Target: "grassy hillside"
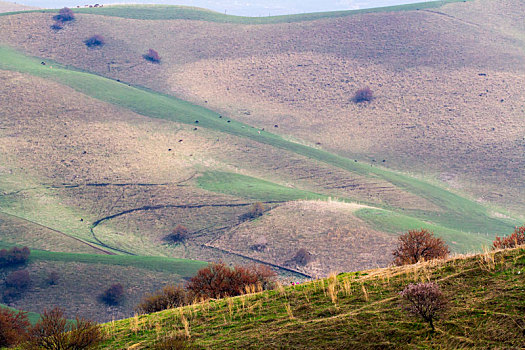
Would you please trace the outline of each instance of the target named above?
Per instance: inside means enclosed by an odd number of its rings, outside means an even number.
[[[110,339],[104,344],[106,349],[128,348],[141,349],[150,348],[163,337],[188,334],[197,347],[220,349],[233,348],[270,348],[283,347],[297,349],[326,348],[380,348],[384,349],[415,348],[518,348],[523,345],[524,284],[525,250],[521,248],[512,250],[451,259],[445,262],[432,262],[408,266],[343,274],[295,286],[279,287],[277,290],[198,304],[181,308],[106,324]],[[436,332],[432,335],[427,324],[406,314],[399,308],[400,298],[398,294],[407,284],[420,281],[433,281],[439,284],[449,302],[449,308],[436,323]]]
[[[347,271],[387,265],[396,236],[407,229],[426,227],[445,239],[454,252],[478,251],[498,234],[509,234],[522,219],[523,191],[523,61],[521,12],[522,3],[515,0],[498,0],[500,7],[489,6],[496,15],[481,22],[474,14],[482,10],[486,0],[465,2],[435,2],[367,13],[351,12],[255,19],[264,25],[197,9],[175,7],[133,6],[79,9],[75,20],[59,31],[51,30],[53,11],[37,11],[0,16],[0,239],[0,245],[26,244],[37,250],[30,268],[44,282],[44,273],[58,267],[67,271],[68,304],[75,286],[83,285],[80,310],[94,310],[105,315],[127,315],[142,290],[137,283],[153,288],[169,279],[187,277],[200,264],[183,261],[166,263],[165,257],[240,264],[256,262],[272,264],[285,276],[325,275],[332,270]],[[87,282],[80,281],[74,271],[101,276],[93,286],[100,289],[114,278],[101,275],[109,266],[127,282],[134,293],[124,310],[100,309]],[[62,295],[40,284],[16,307],[33,304],[36,312]],[[366,84],[373,88],[376,98],[366,105],[350,102],[353,92]],[[316,259],[306,266],[295,266],[288,261],[300,247],[307,247]],[[171,243],[165,238],[179,223],[189,229],[189,240]],[[254,201],[262,201],[266,209],[262,217],[246,221],[245,215]],[[94,34],[105,36],[105,46],[88,49],[83,40]],[[161,64],[152,64],[141,57],[149,47],[160,51]],[[251,248],[253,242],[266,234],[271,249],[260,252]]]

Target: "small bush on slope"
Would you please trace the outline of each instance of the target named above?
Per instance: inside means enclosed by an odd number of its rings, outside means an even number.
[[[188,299],[187,294],[183,287],[179,286],[169,285],[164,287],[161,291],[146,296],[137,307],[137,311],[142,314],[152,313],[168,309],[173,308],[179,307],[187,304]]]
[[[514,248],[520,245],[525,245],[525,225],[520,227],[516,227],[515,231],[510,235],[506,237],[502,237],[496,236],[496,238],[493,242],[493,249],[499,249]]]
[[[48,349],[52,350],[61,349],[73,349],[77,350],[86,349],[95,349],[104,339],[100,326],[93,322],[78,317],[74,323],[69,323],[64,315],[63,311],[59,308],[55,308],[50,311],[45,310],[40,321],[35,324],[30,330],[30,339],[27,343],[23,345],[23,349]]]
[[[421,317],[426,322],[428,322],[433,332],[435,329],[433,321],[438,317],[437,316],[445,310],[448,305],[438,284],[434,282],[425,283],[409,284],[400,294],[405,302],[404,307],[409,313]]]
[[[450,251],[445,242],[440,238],[435,237],[432,232],[425,229],[419,230],[410,230],[405,234],[399,236],[397,248],[393,251],[394,263],[398,266],[417,263],[422,260],[444,259],[449,255]]]
[[[27,247],[20,248],[14,247],[8,250],[4,249],[0,250],[0,267],[6,267],[20,265],[26,263],[30,255],[30,249]]]

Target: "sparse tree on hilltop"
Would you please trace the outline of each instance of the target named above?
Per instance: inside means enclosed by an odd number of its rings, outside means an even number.
[[[450,252],[446,243],[440,238],[435,237],[432,232],[425,229],[419,230],[409,230],[408,233],[399,236],[397,248],[393,251],[394,263],[399,266],[402,265],[413,264],[423,260],[443,259],[447,257]]]

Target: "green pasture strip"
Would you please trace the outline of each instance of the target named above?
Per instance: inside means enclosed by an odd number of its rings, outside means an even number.
[[[207,265],[206,262],[184,259],[148,256],[107,255],[52,252],[40,250],[32,250],[30,256],[30,261],[46,261],[73,262],[91,264],[103,264],[108,265],[133,267],[155,271],[173,273],[181,276],[190,277],[194,275],[198,270]]]
[[[318,20],[320,19],[346,17],[359,14],[389,12],[407,11],[437,8],[449,3],[461,2],[465,0],[445,0],[443,1],[432,1],[410,4],[355,10],[348,10],[273,16],[252,17],[229,15],[201,8],[194,7],[167,5],[116,5],[93,8],[73,8],[74,13],[82,13],[133,19],[148,20],[192,20],[222,23],[245,24],[268,24],[289,23]],[[56,8],[40,10],[19,11],[0,14],[1,15],[8,15],[31,12],[57,12]]]
[[[435,185],[407,176],[359,162],[318,149],[289,141],[279,136],[230,119],[210,110],[170,96],[131,86],[106,78],[85,72],[73,70],[57,64],[40,65],[41,59],[26,56],[12,49],[0,46],[0,69],[17,71],[55,80],[91,97],[126,108],[146,116],[194,125],[198,128],[206,128],[249,139],[289,151],[359,174],[388,181],[402,189],[422,197],[448,211],[440,213],[426,213],[427,217],[438,223],[461,231],[498,233],[511,231],[520,222],[510,219],[490,218],[487,209],[480,204],[455,194]]]
[[[449,245],[454,253],[468,253],[480,251],[483,246],[491,247],[495,234],[484,234],[467,233],[430,222],[414,217],[386,210],[367,208],[356,210],[355,216],[363,220],[377,229],[381,231],[397,234],[413,229],[426,229],[433,232],[439,237],[443,238]]]
[[[32,312],[27,312],[27,317],[29,322],[33,325],[40,320],[41,316],[40,314]],[[0,304],[0,308],[4,308],[17,312],[19,312],[22,311],[8,306],[4,304]]]
[[[244,175],[217,171],[208,171],[198,178],[198,183],[201,188],[211,191],[228,194],[247,199],[262,201],[289,201],[303,199],[307,200],[322,199],[328,199],[328,196],[323,195],[312,192],[294,188],[290,188],[267,181]]]

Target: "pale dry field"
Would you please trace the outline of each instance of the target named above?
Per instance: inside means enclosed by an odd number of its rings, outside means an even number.
[[[219,238],[209,243],[214,246],[278,265],[288,266],[313,276],[326,276],[333,272],[355,271],[389,265],[392,261],[391,253],[395,246],[397,238],[393,235],[376,231],[352,213],[365,206],[349,203],[314,201],[297,201],[285,204],[266,213],[260,219],[242,224],[226,232]],[[289,262],[301,247],[313,254],[313,261],[305,266]],[[250,248],[262,239],[268,243],[266,249],[260,251]]]
[[[13,2],[0,1],[0,13],[10,12],[19,11],[29,10],[38,9],[35,7],[27,6],[25,5],[17,4]]]
[[[111,247],[137,253],[216,261],[223,260],[244,263],[252,260],[206,246],[223,233],[247,225],[240,219],[253,201],[225,194],[215,193],[199,188],[196,181],[202,172],[213,170],[232,172],[267,180],[289,187],[303,189],[333,197],[350,198],[362,202],[412,209],[439,210],[436,206],[424,199],[398,188],[383,180],[367,178],[252,141],[169,122],[147,118],[93,99],[55,82],[19,73],[0,71],[0,96],[7,96],[0,120],[0,153],[3,160],[3,208],[9,213],[26,217],[58,231],[65,228],[68,234],[87,240],[97,239]],[[185,244],[169,245],[163,238],[179,223],[191,231],[190,238]],[[34,245],[46,238],[31,226],[20,226],[20,236]],[[330,227],[342,226],[347,220],[347,212],[332,213]],[[52,239],[42,248],[60,251],[73,239],[66,237],[60,245]],[[372,242],[385,234],[371,230],[361,241]],[[310,222],[297,221],[295,231],[311,232]],[[277,220],[286,225],[287,217],[280,215]],[[268,262],[280,264],[273,256]],[[56,217],[60,217],[62,226],[57,226]],[[7,240],[13,230],[5,230]],[[289,249],[283,240],[283,249]]]

